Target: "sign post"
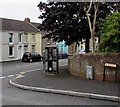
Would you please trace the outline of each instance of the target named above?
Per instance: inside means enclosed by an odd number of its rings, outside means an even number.
[[[106,67],[110,67],[115,68],[115,83],[117,80],[117,64],[109,63],[104,63],[104,68],[103,77],[103,81],[105,81],[105,69]]]

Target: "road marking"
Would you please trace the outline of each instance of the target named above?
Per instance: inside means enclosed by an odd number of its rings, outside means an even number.
[[[9,78],[10,77],[16,76],[20,76],[20,74],[14,74],[16,75],[12,75],[4,76],[0,77],[0,79],[3,79],[7,77]]]
[[[1,77],[0,76],[1,79],[6,78],[5,76]]]
[[[10,76],[6,76],[9,77],[13,77],[15,75],[8,75]]]
[[[42,70],[44,68],[41,68],[37,69],[29,70],[27,71],[19,72],[20,74],[17,74],[11,75],[0,77],[0,79],[3,79],[7,77],[19,76],[17,78],[23,77],[25,76],[21,75],[22,74],[28,73],[34,71]],[[65,66],[69,64],[63,64],[65,65],[59,65],[61,66]]]
[[[19,76],[21,74],[16,74],[14,75]]]
[[[40,69],[36,69],[25,71],[19,73],[22,74],[23,74],[34,71],[42,70],[44,68],[38,68]]]
[[[24,75],[20,75],[15,78],[19,78],[26,77]]]
[[[25,72],[20,72],[20,74],[25,74]]]
[[[18,73],[23,74],[28,73],[34,71],[42,70],[44,68],[38,68],[40,69],[35,69],[26,71],[20,72]],[[59,65],[61,66],[65,66],[69,64],[62,64],[64,65]]]

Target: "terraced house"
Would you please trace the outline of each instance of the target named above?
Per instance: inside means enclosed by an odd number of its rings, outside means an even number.
[[[41,41],[42,33],[37,29],[37,25],[38,27],[39,23],[34,23],[30,22],[30,20],[31,19],[27,18],[26,17],[24,21],[14,20],[10,19],[0,18],[0,24],[1,22],[0,27],[0,49],[2,52],[0,54],[0,62],[7,61],[18,60],[22,58],[23,53],[27,51],[30,52],[37,52],[41,54],[42,52],[42,39]]]

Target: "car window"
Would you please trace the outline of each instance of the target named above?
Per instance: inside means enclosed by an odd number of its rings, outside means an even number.
[[[91,48],[89,51],[90,52],[92,52]]]
[[[25,54],[24,52],[24,55],[28,55],[29,53],[30,52],[26,52]]]
[[[35,54],[33,53],[30,54],[33,56],[35,56]]]
[[[37,53],[34,53],[35,56],[37,56]]]
[[[34,55],[36,56],[40,56],[40,54],[35,52]]]

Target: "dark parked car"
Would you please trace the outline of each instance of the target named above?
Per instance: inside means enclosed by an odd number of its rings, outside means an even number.
[[[63,59],[68,58],[69,55],[66,53],[58,53],[58,57],[59,59]]]
[[[37,61],[41,61],[43,57],[38,53],[36,52],[26,52],[23,54],[22,61],[25,62],[30,62]]]

